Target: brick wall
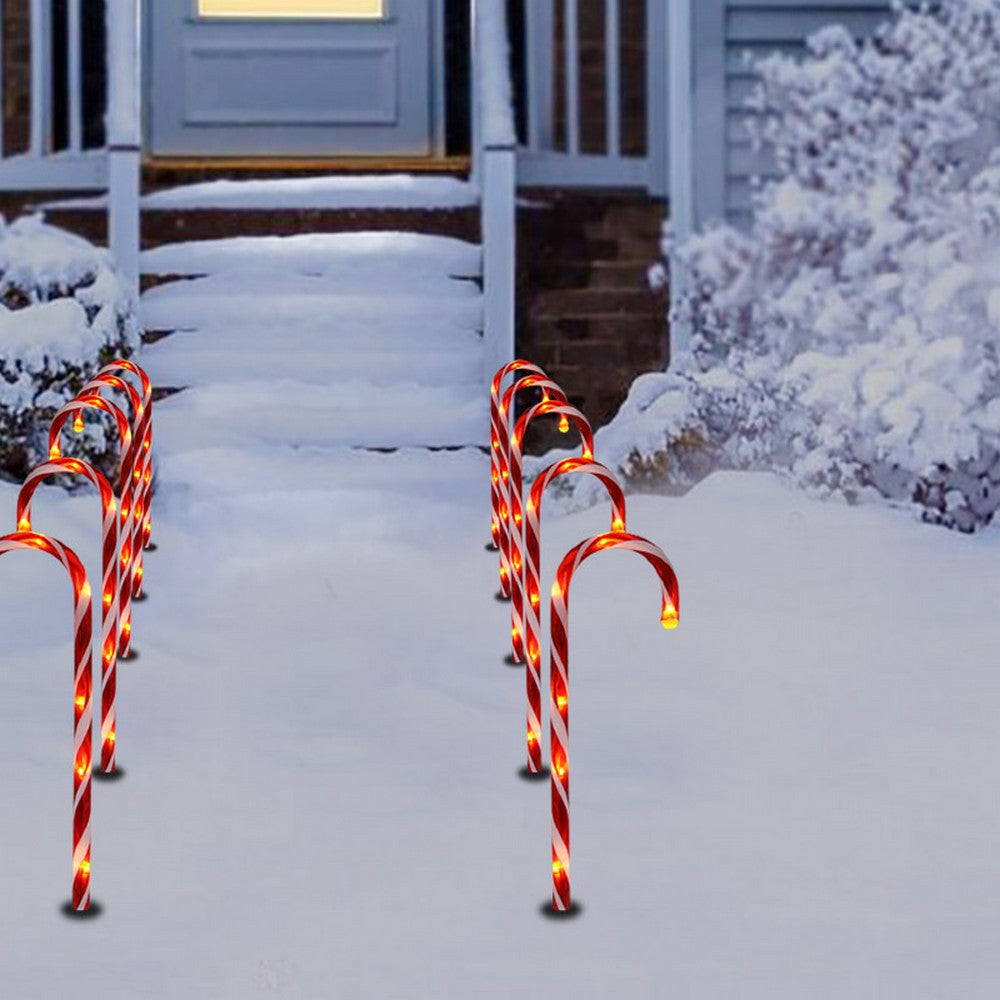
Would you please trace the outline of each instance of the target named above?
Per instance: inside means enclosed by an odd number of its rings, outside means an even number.
[[[3,60],[3,123],[5,155],[25,151],[28,145],[30,124],[30,51],[29,0],[2,0]]]

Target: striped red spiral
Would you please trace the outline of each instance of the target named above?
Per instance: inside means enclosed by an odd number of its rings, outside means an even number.
[[[139,445],[142,440],[145,420],[143,407],[139,394],[131,384],[111,373],[95,375],[75,397],[80,399],[99,394],[102,388],[119,389],[128,395],[132,415],[131,428],[133,442],[131,471],[133,495],[132,536],[132,551],[135,555],[134,562],[132,598],[139,598],[142,594],[143,562],[142,547],[143,525],[143,505],[144,489],[143,482],[147,459]]]
[[[642,537],[623,531],[612,531],[586,539],[570,549],[559,565],[551,591],[550,620],[550,717],[552,840],[553,909],[560,911],[570,908],[570,854],[568,724],[568,604],[571,579],[577,567],[589,556],[598,551],[613,548],[629,549],[645,557],[660,577],[662,595],[661,623],[669,629],[677,626],[679,615],[679,592],[675,573],[662,549]]]
[[[118,655],[119,659],[127,659],[131,650],[131,597],[133,589],[133,558],[131,522],[133,493],[131,469],[133,441],[127,418],[117,406],[99,396],[90,396],[84,399],[75,399],[65,404],[55,415],[50,426],[49,437],[49,448],[50,458],[61,457],[59,438],[65,422],[70,415],[79,413],[88,408],[94,408],[110,414],[115,420],[119,435],[120,449],[118,502],[119,508],[119,634]]]
[[[523,540],[522,449],[524,435],[529,424],[535,417],[551,414],[559,415],[561,425],[576,424],[582,440],[582,457],[588,460],[592,458],[594,446],[593,433],[585,416],[576,408],[565,402],[544,401],[528,409],[518,420],[510,439],[508,488],[509,504],[508,531],[509,563],[511,570],[511,636],[513,661],[518,664],[524,660],[523,643],[523,575],[524,547]]]
[[[90,859],[92,680],[91,633],[91,599],[90,586],[82,564],[72,549],[52,537],[29,531],[21,531],[0,537],[0,553],[18,549],[35,549],[49,553],[59,560],[68,570],[74,590],[74,733],[73,798],[73,848],[71,905],[75,911],[88,910],[90,903]]]
[[[501,449],[506,453],[508,437],[508,420],[500,418],[500,388],[505,377],[513,372],[514,381],[529,374],[547,377],[541,368],[523,359],[515,359],[499,369],[491,381],[490,400],[490,443],[491,509],[491,542],[494,549],[499,548],[500,467],[499,460]]]
[[[540,510],[543,493],[549,484],[560,475],[575,472],[593,474],[606,486],[612,505],[612,531],[624,531],[626,527],[625,497],[615,475],[604,465],[582,457],[571,457],[549,465],[532,484],[525,512],[524,523],[525,552],[523,582],[523,609],[524,643],[527,664],[526,677],[527,711],[527,765],[529,773],[538,773],[542,766],[541,733],[541,689],[540,666],[541,657],[540,592]]]
[[[527,375],[509,386],[501,400],[499,426],[502,430],[498,452],[499,478],[498,482],[499,496],[498,518],[499,526],[498,546],[499,550],[500,592],[504,597],[510,596],[511,591],[510,552],[510,498],[509,483],[510,443],[508,430],[514,395],[518,390],[535,387],[542,390],[544,402],[552,399],[566,402],[565,394],[555,382],[543,376]]]
[[[150,544],[151,526],[150,500],[151,496],[152,464],[152,389],[150,380],[144,370],[133,361],[126,359],[116,359],[103,366],[95,377],[127,371],[137,376],[140,380],[143,417],[141,433],[136,437],[135,447],[143,455],[143,460],[141,508],[143,513],[142,545],[147,548]]]
[[[118,633],[118,530],[117,507],[112,489],[103,474],[88,463],[75,458],[63,457],[47,461],[31,471],[20,488],[17,500],[17,522],[19,531],[32,531],[31,502],[37,487],[48,476],[59,474],[83,475],[96,486],[99,492],[102,512],[101,665],[101,770],[105,773],[113,773],[115,769],[116,727],[116,711],[115,706]]]

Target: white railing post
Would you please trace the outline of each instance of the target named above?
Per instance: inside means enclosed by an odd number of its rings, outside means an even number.
[[[486,371],[483,378],[488,384],[496,370],[514,358],[515,266],[516,240],[516,138],[513,119],[509,58],[509,43],[504,0],[473,0],[474,51],[473,74],[479,81],[473,92],[477,96],[479,178],[481,201],[481,236],[483,249],[484,325]]]
[[[30,23],[30,118],[29,151],[32,156],[39,157],[49,153],[51,138],[50,91],[48,74],[51,45],[49,6],[45,0],[31,0],[29,11]]]
[[[692,111],[693,102],[692,57],[692,0],[671,0],[667,27],[668,79],[668,176],[671,231],[677,240],[683,240],[691,234],[693,227],[694,180],[693,172],[694,138]],[[677,322],[670,326],[670,367],[680,355],[689,351],[691,332],[689,324]],[[670,261],[670,295],[672,300],[684,292],[684,280],[679,262],[673,254]]]
[[[534,151],[552,149],[554,105],[553,94],[553,73],[554,11],[553,0],[525,0],[524,7],[526,53],[527,101],[527,147]]]
[[[620,62],[619,0],[605,0],[605,87],[606,109],[606,155],[616,157],[621,155],[620,132],[620,101],[621,97]]]
[[[82,41],[81,8],[82,0],[69,0],[67,7],[67,84],[69,101],[68,113],[69,117],[68,144],[69,150],[78,154],[82,148],[83,120],[82,96],[83,90],[82,67]]]
[[[139,204],[141,143],[140,0],[107,0],[107,74],[108,82],[107,139],[109,178],[109,248],[136,296],[138,292],[140,233],[140,211]]]
[[[564,0],[564,46],[566,131],[567,151],[570,155],[578,155],[580,151],[580,121],[579,58],[578,9],[577,0]]]

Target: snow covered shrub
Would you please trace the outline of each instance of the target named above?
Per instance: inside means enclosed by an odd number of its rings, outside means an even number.
[[[57,409],[75,396],[89,378],[114,357],[128,357],[140,345],[134,304],[113,267],[108,253],[81,238],[55,228],[34,217],[23,217],[7,226],[0,217],[0,477],[19,481],[48,455],[47,437],[49,424]],[[87,413],[82,434],[63,433],[63,452],[93,462],[109,476],[114,474],[118,452],[117,434],[107,416]]]
[[[813,493],[916,502],[925,518],[967,531],[988,522],[1000,503],[1000,376],[997,353],[1000,323],[1000,0],[949,0],[938,13],[895,7],[891,20],[861,46],[842,27],[830,26],[811,36],[804,60],[776,54],[756,62],[760,82],[751,103],[755,140],[772,154],[780,176],[758,188],[749,234],[719,223],[678,245],[668,233],[665,244],[688,274],[672,305],[672,319],[691,323],[693,349],[666,373],[638,379],[615,421],[598,436],[597,454],[632,478],[658,467],[673,484],[687,485],[707,467],[772,468],[786,471]],[[694,437],[701,441],[701,458],[695,466],[675,446]]]

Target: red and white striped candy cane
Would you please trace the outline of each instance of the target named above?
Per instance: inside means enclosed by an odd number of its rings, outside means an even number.
[[[526,598],[523,605],[524,644],[527,664],[526,677],[527,711],[527,771],[531,774],[540,773],[542,764],[541,755],[541,727],[540,662],[541,658],[540,591],[539,576],[540,568],[540,506],[544,490],[558,476],[573,472],[593,474],[605,485],[612,503],[611,531],[624,531],[626,527],[625,497],[615,475],[604,465],[582,457],[571,457],[549,465],[537,478],[532,485],[526,507],[524,523],[525,552],[523,582],[523,592]]]
[[[121,409],[98,395],[81,399],[75,399],[65,404],[55,415],[50,426],[49,437],[49,459],[61,458],[59,440],[62,429],[69,416],[78,414],[88,408],[94,408],[110,414],[115,419],[120,441],[119,488],[118,500],[120,520],[119,527],[119,635],[118,658],[125,661],[131,657],[131,606],[133,561],[132,532],[129,527],[132,511],[133,490],[131,470],[133,441],[128,421]]]
[[[16,510],[18,532],[32,532],[31,502],[37,487],[48,476],[59,474],[83,475],[98,488],[103,512],[102,526],[101,663],[101,772],[111,774],[115,769],[116,729],[115,695],[118,634],[118,530],[117,507],[112,489],[103,474],[88,463],[75,458],[61,457],[41,464],[29,473],[19,491]]]
[[[35,549],[49,553],[60,561],[69,573],[74,589],[74,756],[73,799],[73,873],[71,903],[73,910],[86,911],[90,904],[90,862],[92,675],[91,638],[91,590],[84,568],[73,550],[53,538],[39,533],[24,531],[0,537],[0,554],[16,549]]]
[[[508,426],[515,393],[520,390],[534,387],[542,390],[546,403],[550,398],[566,402],[565,394],[555,382],[543,376],[529,374],[511,384],[503,395],[500,406],[500,419],[498,426],[501,430],[500,446],[498,450],[499,476],[498,484],[499,494],[498,520],[499,526],[499,554],[500,595],[505,598],[510,596],[510,549],[509,442]]]
[[[570,549],[559,565],[551,591],[550,620],[550,715],[552,839],[553,910],[564,911],[570,908],[570,833],[569,810],[568,709],[568,604],[570,583],[575,570],[587,557],[601,550],[615,548],[629,549],[645,557],[657,573],[661,582],[662,600],[661,622],[665,628],[676,628],[679,618],[679,595],[677,578],[664,552],[645,538],[623,531],[613,531],[588,538]]]
[[[500,387],[507,374],[513,374],[514,381],[529,374],[547,377],[542,369],[530,362],[520,359],[515,359],[499,369],[492,380],[490,395],[490,431],[491,449],[490,458],[491,480],[491,543],[490,547],[496,550],[499,546],[500,468],[500,460],[501,449],[505,455],[508,439],[508,422],[506,412],[502,421],[500,414]]]
[[[593,455],[594,444],[592,430],[585,416],[576,408],[565,402],[550,401],[537,404],[525,412],[518,420],[510,439],[508,492],[509,502],[508,531],[511,574],[511,618],[512,662],[517,663],[524,661],[523,646],[523,549],[522,448],[526,428],[534,418],[549,414],[559,414],[561,424],[575,423],[582,439],[582,458],[590,460]]]
[[[132,415],[131,427],[133,443],[131,472],[133,496],[132,537],[132,551],[134,555],[133,587],[132,598],[136,600],[142,598],[143,560],[142,547],[144,518],[143,513],[144,475],[149,453],[144,454],[138,443],[143,439],[144,412],[139,394],[131,384],[111,373],[103,373],[96,376],[85,385],[77,395],[79,399],[94,395],[100,395],[101,389],[118,389],[126,393],[129,398]]]
[[[140,381],[142,397],[141,402],[143,415],[142,430],[135,440],[135,448],[143,454],[143,485],[142,500],[143,522],[143,548],[153,548],[150,541],[151,529],[151,514],[150,507],[152,468],[152,389],[150,380],[144,370],[133,361],[126,359],[115,359],[100,369],[95,378],[108,374],[119,374],[123,371],[127,371],[137,376]]]

